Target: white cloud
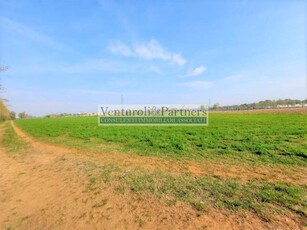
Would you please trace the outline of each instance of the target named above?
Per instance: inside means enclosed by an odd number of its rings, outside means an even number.
[[[157,41],[154,39],[147,43],[136,43],[134,44],[130,47],[123,43],[119,41],[116,41],[109,44],[108,49],[113,53],[123,56],[130,56],[149,60],[153,59],[157,59],[169,62],[178,65],[183,65],[187,62],[186,61],[180,54],[170,52],[163,48]]]
[[[203,66],[198,66],[200,67],[197,67],[191,71],[186,74],[186,76],[191,77],[199,75],[205,72],[206,70],[207,69]]]
[[[187,62],[181,55],[177,54],[173,54],[172,57],[172,62],[179,65],[183,65]]]
[[[170,60],[172,55],[164,50],[160,44],[156,41],[154,40],[152,40],[146,44],[134,44],[134,50],[137,56],[141,58],[148,59],[159,59],[167,61]]]
[[[110,43],[108,47],[108,48],[111,52],[119,55],[129,57],[127,56],[132,56],[133,54],[130,48],[123,43],[119,41],[115,41],[115,42]]]
[[[207,89],[213,86],[213,83],[208,81],[191,81],[187,82],[181,83],[179,85],[195,89]]]
[[[148,72],[159,74],[162,74],[163,73],[160,68],[154,65],[152,65],[148,68]]]

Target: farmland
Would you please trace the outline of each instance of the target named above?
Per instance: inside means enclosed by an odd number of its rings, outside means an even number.
[[[23,199],[34,201],[33,207],[55,202],[54,206],[41,208],[26,217],[23,210],[7,211],[8,215],[4,227],[8,228],[29,227],[39,224],[36,218],[44,218],[41,226],[55,226],[60,228],[67,224],[74,226],[94,228],[104,226],[111,228],[119,228],[118,223],[130,224],[133,228],[146,228],[151,229],[153,225],[162,228],[199,228],[208,226],[215,229],[245,228],[251,225],[255,228],[280,229],[299,229],[306,224],[306,200],[307,132],[305,124],[306,114],[233,114],[210,114],[209,126],[150,126],[122,126],[97,126],[97,117],[23,119],[3,123],[2,145],[9,158],[0,155],[4,165],[1,172],[16,181],[16,185],[23,184],[22,188],[16,187]],[[4,192],[13,185],[2,182]],[[4,204],[11,202],[6,194],[3,199]],[[33,188],[38,192],[32,193]],[[5,170],[14,167],[14,170]]]
[[[36,138],[45,141],[72,147],[87,148],[97,150],[113,150],[145,156],[155,156],[172,158],[177,159],[192,159],[196,160],[207,159],[221,159],[236,160],[248,162],[252,162],[256,164],[289,164],[302,165],[306,166],[307,150],[307,130],[305,125],[307,116],[299,114],[251,114],[247,115],[241,114],[212,114],[210,117],[210,125],[207,127],[186,127],[182,126],[172,127],[102,127],[97,126],[97,117],[91,117],[46,119],[17,120],[17,125]]]

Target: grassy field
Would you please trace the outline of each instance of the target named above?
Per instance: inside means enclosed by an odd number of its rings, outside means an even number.
[[[84,162],[78,166],[84,171],[89,180],[87,187],[96,194],[100,193],[101,184],[106,184],[114,189],[115,192],[122,194],[127,193],[131,193],[139,197],[153,196],[163,203],[173,205],[177,202],[184,202],[190,205],[197,211],[206,211],[213,207],[221,210],[226,209],[232,211],[236,211],[240,210],[251,211],[263,219],[267,221],[273,220],[276,214],[283,214],[286,212],[291,212],[306,219],[307,212],[306,207],[307,207],[306,196],[307,186],[288,183],[281,181],[273,183],[261,180],[256,180],[252,179],[246,183],[236,179],[226,179],[210,176],[196,176],[189,173],[171,174],[162,170],[156,170],[151,172],[146,169],[141,167],[133,170],[127,170],[112,164],[101,165],[93,162]]]
[[[237,160],[257,164],[283,164],[306,165],[307,151],[307,132],[306,123],[307,115],[293,114],[212,114],[210,117],[210,125],[206,127],[103,127],[97,126],[97,117],[68,118],[17,120],[16,124],[31,135],[39,139],[57,144],[80,148],[86,148],[105,151],[118,151],[146,156],[152,156],[167,157],[175,159],[191,159],[195,160],[208,159],[224,159],[233,161]]]
[[[94,154],[118,152],[139,156],[176,161],[195,162],[220,162],[225,165],[230,164],[240,167],[245,164],[254,167],[268,167],[271,172],[273,180],[252,178],[243,181],[239,178],[230,178],[211,175],[196,175],[186,172],[172,173],[164,169],[147,170],[146,166],[141,164],[133,169],[127,169],[114,162],[101,164],[91,160],[76,161],[76,165],[88,180],[86,186],[88,190],[98,195],[103,184],[113,188],[114,192],[122,194],[131,193],[139,197],[153,196],[165,204],[174,204],[178,201],[190,204],[196,211],[205,211],[211,207],[233,211],[240,210],[247,210],[254,213],[265,221],[273,220],[274,216],[289,212],[299,218],[306,219],[307,206],[306,195],[307,187],[298,179],[285,180],[274,177],[275,170],[286,178],[293,173],[298,174],[297,178],[304,174],[301,170],[305,170],[307,165],[307,131],[305,123],[307,115],[299,114],[211,114],[210,123],[207,127],[103,127],[97,125],[97,117],[91,117],[17,120],[16,124],[25,131],[37,139],[50,143],[71,147],[81,150],[91,150]],[[9,127],[6,136],[12,134]],[[251,173],[247,170],[246,178]]]

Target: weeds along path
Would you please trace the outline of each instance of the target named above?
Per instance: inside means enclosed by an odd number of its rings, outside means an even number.
[[[162,203],[152,197],[138,195],[118,194],[107,185],[102,185],[98,192],[88,189],[88,179],[78,168],[76,162],[81,160],[80,154],[74,154],[73,150],[54,146],[36,141],[17,128],[13,123],[5,124],[0,126],[0,138],[1,144],[6,125],[12,125],[19,137],[28,142],[27,148],[13,154],[1,145],[0,154],[0,229],[134,229],[301,229],[295,217],[283,216],[279,221],[267,222],[250,212],[244,213],[209,208],[205,211],[198,212],[187,204],[178,202],[174,205]],[[87,156],[83,159],[88,161]]]
[[[49,157],[53,158],[57,156],[69,155],[74,158],[80,158],[86,160],[91,160],[95,162],[115,164],[121,166],[133,168],[138,167],[143,167],[149,170],[165,170],[174,174],[189,173],[198,176],[212,176],[224,178],[233,178],[242,180],[244,182],[255,179],[262,179],[270,182],[283,181],[302,185],[307,184],[307,169],[303,167],[278,167],[268,166],[252,165],[223,162],[211,161],[200,161],[202,162],[167,159],[146,156],[146,157],[121,153],[112,153],[94,152],[89,150],[71,149],[42,142],[30,136],[19,128],[11,120],[11,124],[17,135],[32,145],[37,152],[49,153],[54,153],[43,157],[43,160],[48,160]]]
[[[16,126],[14,122],[12,121],[10,121],[10,123],[17,135],[23,139],[27,142],[31,144],[37,151],[44,152],[51,152],[58,155],[58,154],[62,153],[63,154],[67,154],[73,152],[70,149],[58,146],[51,145],[47,143],[44,143],[40,141],[38,141],[33,138]]]

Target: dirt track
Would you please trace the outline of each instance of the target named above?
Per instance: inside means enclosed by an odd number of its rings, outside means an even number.
[[[162,204],[150,197],[138,197],[127,194],[121,195],[116,193],[106,186],[102,188],[98,195],[86,189],[87,180],[78,170],[75,163],[84,160],[98,161],[89,154],[83,154],[78,151],[50,145],[35,140],[14,126],[15,132],[30,144],[27,152],[20,156],[12,157],[0,145],[0,229],[108,229],[244,229],[301,229],[294,217],[285,216],[274,222],[266,222],[251,213],[236,213],[211,209],[205,212],[197,212],[187,205],[179,203],[173,206]],[[145,167],[152,168],[162,165],[166,168],[174,163],[161,160],[157,160],[153,163],[151,158],[133,157],[123,154],[119,154],[111,156],[102,155],[98,160],[102,163],[113,161],[127,165],[143,164]],[[211,173],[196,165],[175,165],[170,168],[177,172],[181,170],[188,170],[197,174]],[[248,172],[246,168],[237,169],[225,177],[238,175],[238,170]],[[255,172],[250,173],[255,176],[267,175],[263,172],[259,174]],[[296,174],[291,180],[295,180],[302,175]],[[0,130],[0,139],[3,134],[3,125]],[[209,166],[205,168],[219,168],[215,165]],[[220,170],[215,170],[222,175],[222,165]]]

